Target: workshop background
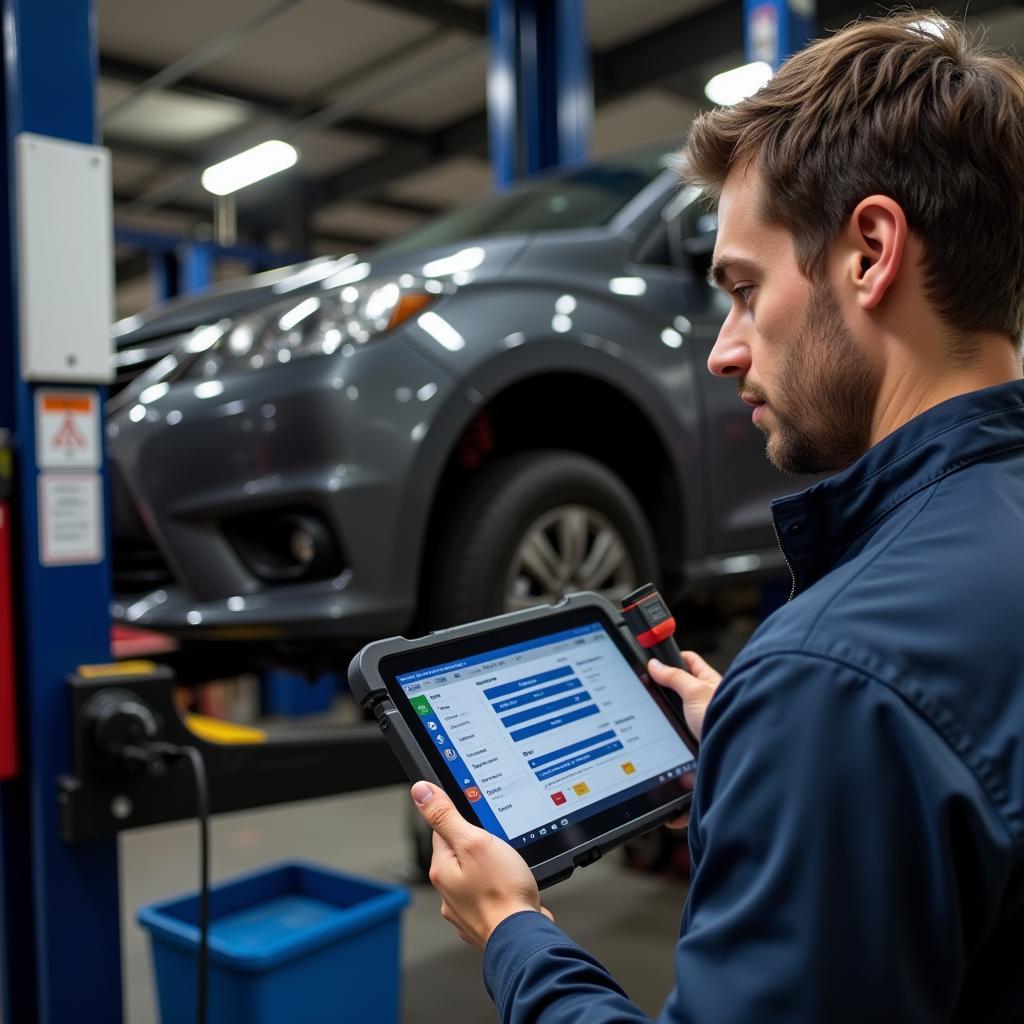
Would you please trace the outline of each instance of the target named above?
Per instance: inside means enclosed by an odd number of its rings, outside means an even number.
[[[636,213],[621,242],[647,246],[629,258],[657,269],[598,270],[614,294],[648,302],[603,354],[645,365],[667,409],[689,394],[704,396],[678,422],[737,467],[760,453],[747,423],[741,444],[712,393],[675,367],[688,348],[714,339],[714,298],[693,315],[671,288],[707,259],[715,225],[690,197],[667,185],[671,158],[699,110],[738,99],[809,38],[889,6],[826,0],[495,0],[4,0],[5,139],[1,318],[0,376],[0,846],[3,964],[0,1021],[150,1024],[160,1019],[148,934],[136,922],[139,909],[197,888],[199,865],[187,766],[173,802],[145,807],[92,759],[76,722],[88,697],[105,687],[143,693],[161,671],[168,715],[189,715],[207,741],[231,752],[209,762],[215,812],[211,825],[211,882],[295,860],[410,888],[411,904],[401,913],[400,1021],[458,1023],[494,1019],[478,957],[438,915],[439,898],[423,881],[424,852],[398,768],[343,684],[349,656],[361,642],[483,608],[487,613],[526,606],[588,584],[618,598],[655,573],[668,583],[683,641],[723,670],[762,617],[787,596],[786,572],[767,534],[766,495],[793,488],[762,470],[690,480],[698,496],[679,497],[669,477],[696,455],[687,439],[650,466],[595,426],[590,448],[558,421],[557,444],[603,463],[617,487],[662,510],[632,548],[629,515],[594,514],[576,561],[530,569],[545,528],[523,539],[523,571],[507,585],[434,604],[424,583],[403,595],[386,580],[351,619],[332,595],[357,591],[366,543],[333,537],[333,497],[350,502],[344,474],[303,476],[292,505],[261,521],[282,479],[326,445],[285,420],[287,395],[253,389],[219,407],[226,419],[245,407],[237,437],[173,433],[186,408],[164,405],[180,380],[192,381],[194,406],[221,397],[234,359],[249,359],[254,381],[264,360],[310,366],[306,289],[336,280],[389,321],[411,284],[366,295],[359,290],[380,245],[400,254],[407,232],[453,242],[460,266],[431,272],[447,297],[485,260],[477,205],[535,179],[552,216],[577,201],[560,170],[616,198],[574,226],[596,234]],[[674,982],[671,951],[686,894],[686,844],[659,832],[589,867],[544,895],[559,924],[605,963],[642,1010],[655,1015]],[[47,209],[17,169],[46,169],[30,151],[40,137],[109,150],[109,184],[75,193],[94,213],[68,223]],[[446,484],[467,480],[494,452],[513,459],[542,446],[504,402],[460,426],[436,473]],[[536,264],[553,338],[590,316],[576,290],[591,258],[575,247]],[[1000,50],[1024,50],[1024,11],[1018,3],[973,0],[966,21]],[[271,141],[281,165],[214,195],[205,171]],[[62,468],[38,437],[48,414],[63,417],[71,438],[106,423]],[[700,508],[702,548],[675,552],[673,566],[643,561],[667,536],[695,530],[690,502]],[[282,333],[257,352],[247,316],[295,290],[298,306],[273,307]],[[409,371],[409,387],[389,388],[402,410],[426,408],[445,382]],[[246,776],[254,736],[294,744],[289,762]],[[318,353],[360,348],[378,328],[348,320],[346,339],[323,319]],[[242,456],[245,429],[286,437],[259,471]],[[446,361],[466,347],[466,335],[441,318],[422,322]],[[167,525],[149,493],[194,501],[186,526]],[[423,550],[448,550],[443,520],[460,509],[444,506],[424,528]],[[337,377],[323,386],[351,405],[374,384]],[[503,232],[557,231],[508,207]],[[244,565],[252,586],[231,590],[225,552]],[[385,435],[405,414],[380,408],[367,426]],[[78,510],[63,524],[49,504],[61,488]],[[494,509],[498,485],[470,490],[481,509]],[[655,338],[650,355],[629,351],[632,330]],[[415,444],[439,423],[417,415],[409,420]],[[429,501],[412,477],[400,505]],[[501,340],[510,353],[524,341],[513,325]],[[730,536],[711,529],[727,507]],[[558,365],[560,395],[576,371]],[[343,752],[332,749],[339,730],[354,738]],[[498,302],[466,315],[486,323]],[[630,479],[629,463],[641,462],[647,482]],[[213,548],[213,519],[230,543]],[[34,337],[63,331],[64,347]],[[465,579],[461,563],[445,579]]]

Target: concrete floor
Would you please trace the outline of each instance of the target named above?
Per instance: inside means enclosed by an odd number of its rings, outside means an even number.
[[[212,881],[216,881],[284,859],[301,858],[366,877],[394,881],[407,857],[405,826],[407,789],[401,786],[258,811],[219,816],[212,822]],[[649,1014],[656,1014],[673,984],[672,948],[677,937],[685,895],[684,883],[627,872],[616,854],[579,872],[544,895],[560,926],[607,965],[632,998]],[[445,1024],[467,1024],[497,1019],[482,982],[479,953],[462,943],[438,913],[439,897],[429,886],[414,886],[402,930],[402,1024],[436,1024],[442,1006]],[[195,824],[177,824],[134,831],[121,837],[123,973],[127,1024],[155,1024],[158,1020],[147,938],[133,919],[138,907],[197,887],[197,832]]]

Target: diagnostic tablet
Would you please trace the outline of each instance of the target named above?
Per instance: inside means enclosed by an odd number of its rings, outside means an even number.
[[[681,813],[689,804],[696,764],[685,742],[681,717],[662,689],[647,678],[643,654],[624,627],[620,613],[599,594],[575,594],[560,603],[472,623],[416,640],[394,638],[367,645],[350,664],[349,677],[355,696],[374,713],[411,781],[424,778],[440,785],[467,819],[504,839],[522,854],[541,886],[552,884],[625,840]]]

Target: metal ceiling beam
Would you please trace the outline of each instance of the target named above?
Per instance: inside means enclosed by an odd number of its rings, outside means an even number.
[[[454,29],[480,36],[487,32],[486,15],[484,11],[462,6],[449,0],[376,0],[378,6],[390,7],[411,14],[428,19],[445,28]]]
[[[177,82],[170,91],[205,99],[236,102],[251,107],[258,114],[273,117],[293,118],[296,101],[285,97],[233,85],[227,85],[197,76],[190,75]],[[113,80],[134,83],[142,82],[156,73],[158,67],[108,54],[100,54],[100,76]],[[418,133],[378,120],[356,116],[346,120],[345,131],[353,132],[391,143],[418,138]],[[138,144],[124,137],[113,134],[107,129],[105,143],[114,149],[128,152]],[[190,162],[194,151],[190,151],[177,162]],[[207,146],[207,152],[196,155],[195,159],[202,159],[209,154]],[[312,104],[313,111],[323,108],[321,104]]]
[[[265,25],[303,0],[274,0],[270,4],[249,19],[231,27],[191,51],[169,65],[161,69],[141,83],[128,95],[112,103],[101,115],[102,120],[108,121],[152,91],[174,85],[198,68],[214,60],[233,49]]]
[[[445,211],[447,206],[387,196],[374,196],[365,201],[371,204],[392,210],[422,217],[434,216]]]
[[[593,56],[594,101],[598,105],[671,80],[677,92],[701,106],[705,104],[703,85],[686,76],[687,68],[695,62],[716,62],[743,52],[743,0],[727,0],[660,27],[639,38]],[[382,192],[399,179],[424,170],[441,159],[485,152],[487,143],[486,114],[481,112],[433,133],[422,147],[405,149],[401,157],[389,166],[388,158],[373,158],[356,166],[327,176],[316,187],[320,202],[331,202],[347,195],[367,199]],[[881,15],[886,9],[876,6],[867,11],[849,6],[849,0],[818,0],[818,31],[838,28],[866,14]],[[971,13],[977,15],[1002,5],[1006,0],[972,0]],[[957,8],[957,1],[939,0],[922,5],[922,10],[937,9],[953,13]],[[891,3],[893,9],[907,10],[906,4]],[[680,89],[681,82],[691,88]]]
[[[398,147],[378,157],[371,158],[351,168],[336,172],[309,186],[312,204],[316,207],[344,198],[372,200],[382,196],[386,188],[394,181],[425,170],[438,163],[455,156],[485,154],[487,146],[487,119],[485,111],[470,116],[433,133],[421,144]]]

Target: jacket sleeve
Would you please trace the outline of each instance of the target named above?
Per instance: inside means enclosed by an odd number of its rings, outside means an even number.
[[[971,895],[964,875],[985,869],[968,834],[984,800],[972,775],[927,721],[886,686],[834,660],[794,652],[757,659],[724,680],[706,719],[690,829],[695,865],[682,936],[675,950],[677,984],[658,1019],[666,1024],[806,1024],[857,1022],[919,1024],[950,1019],[967,963],[960,909]],[[493,935],[485,955],[485,979],[506,1024],[596,1024],[645,1020],[603,968],[539,914],[523,914],[505,921]]]

